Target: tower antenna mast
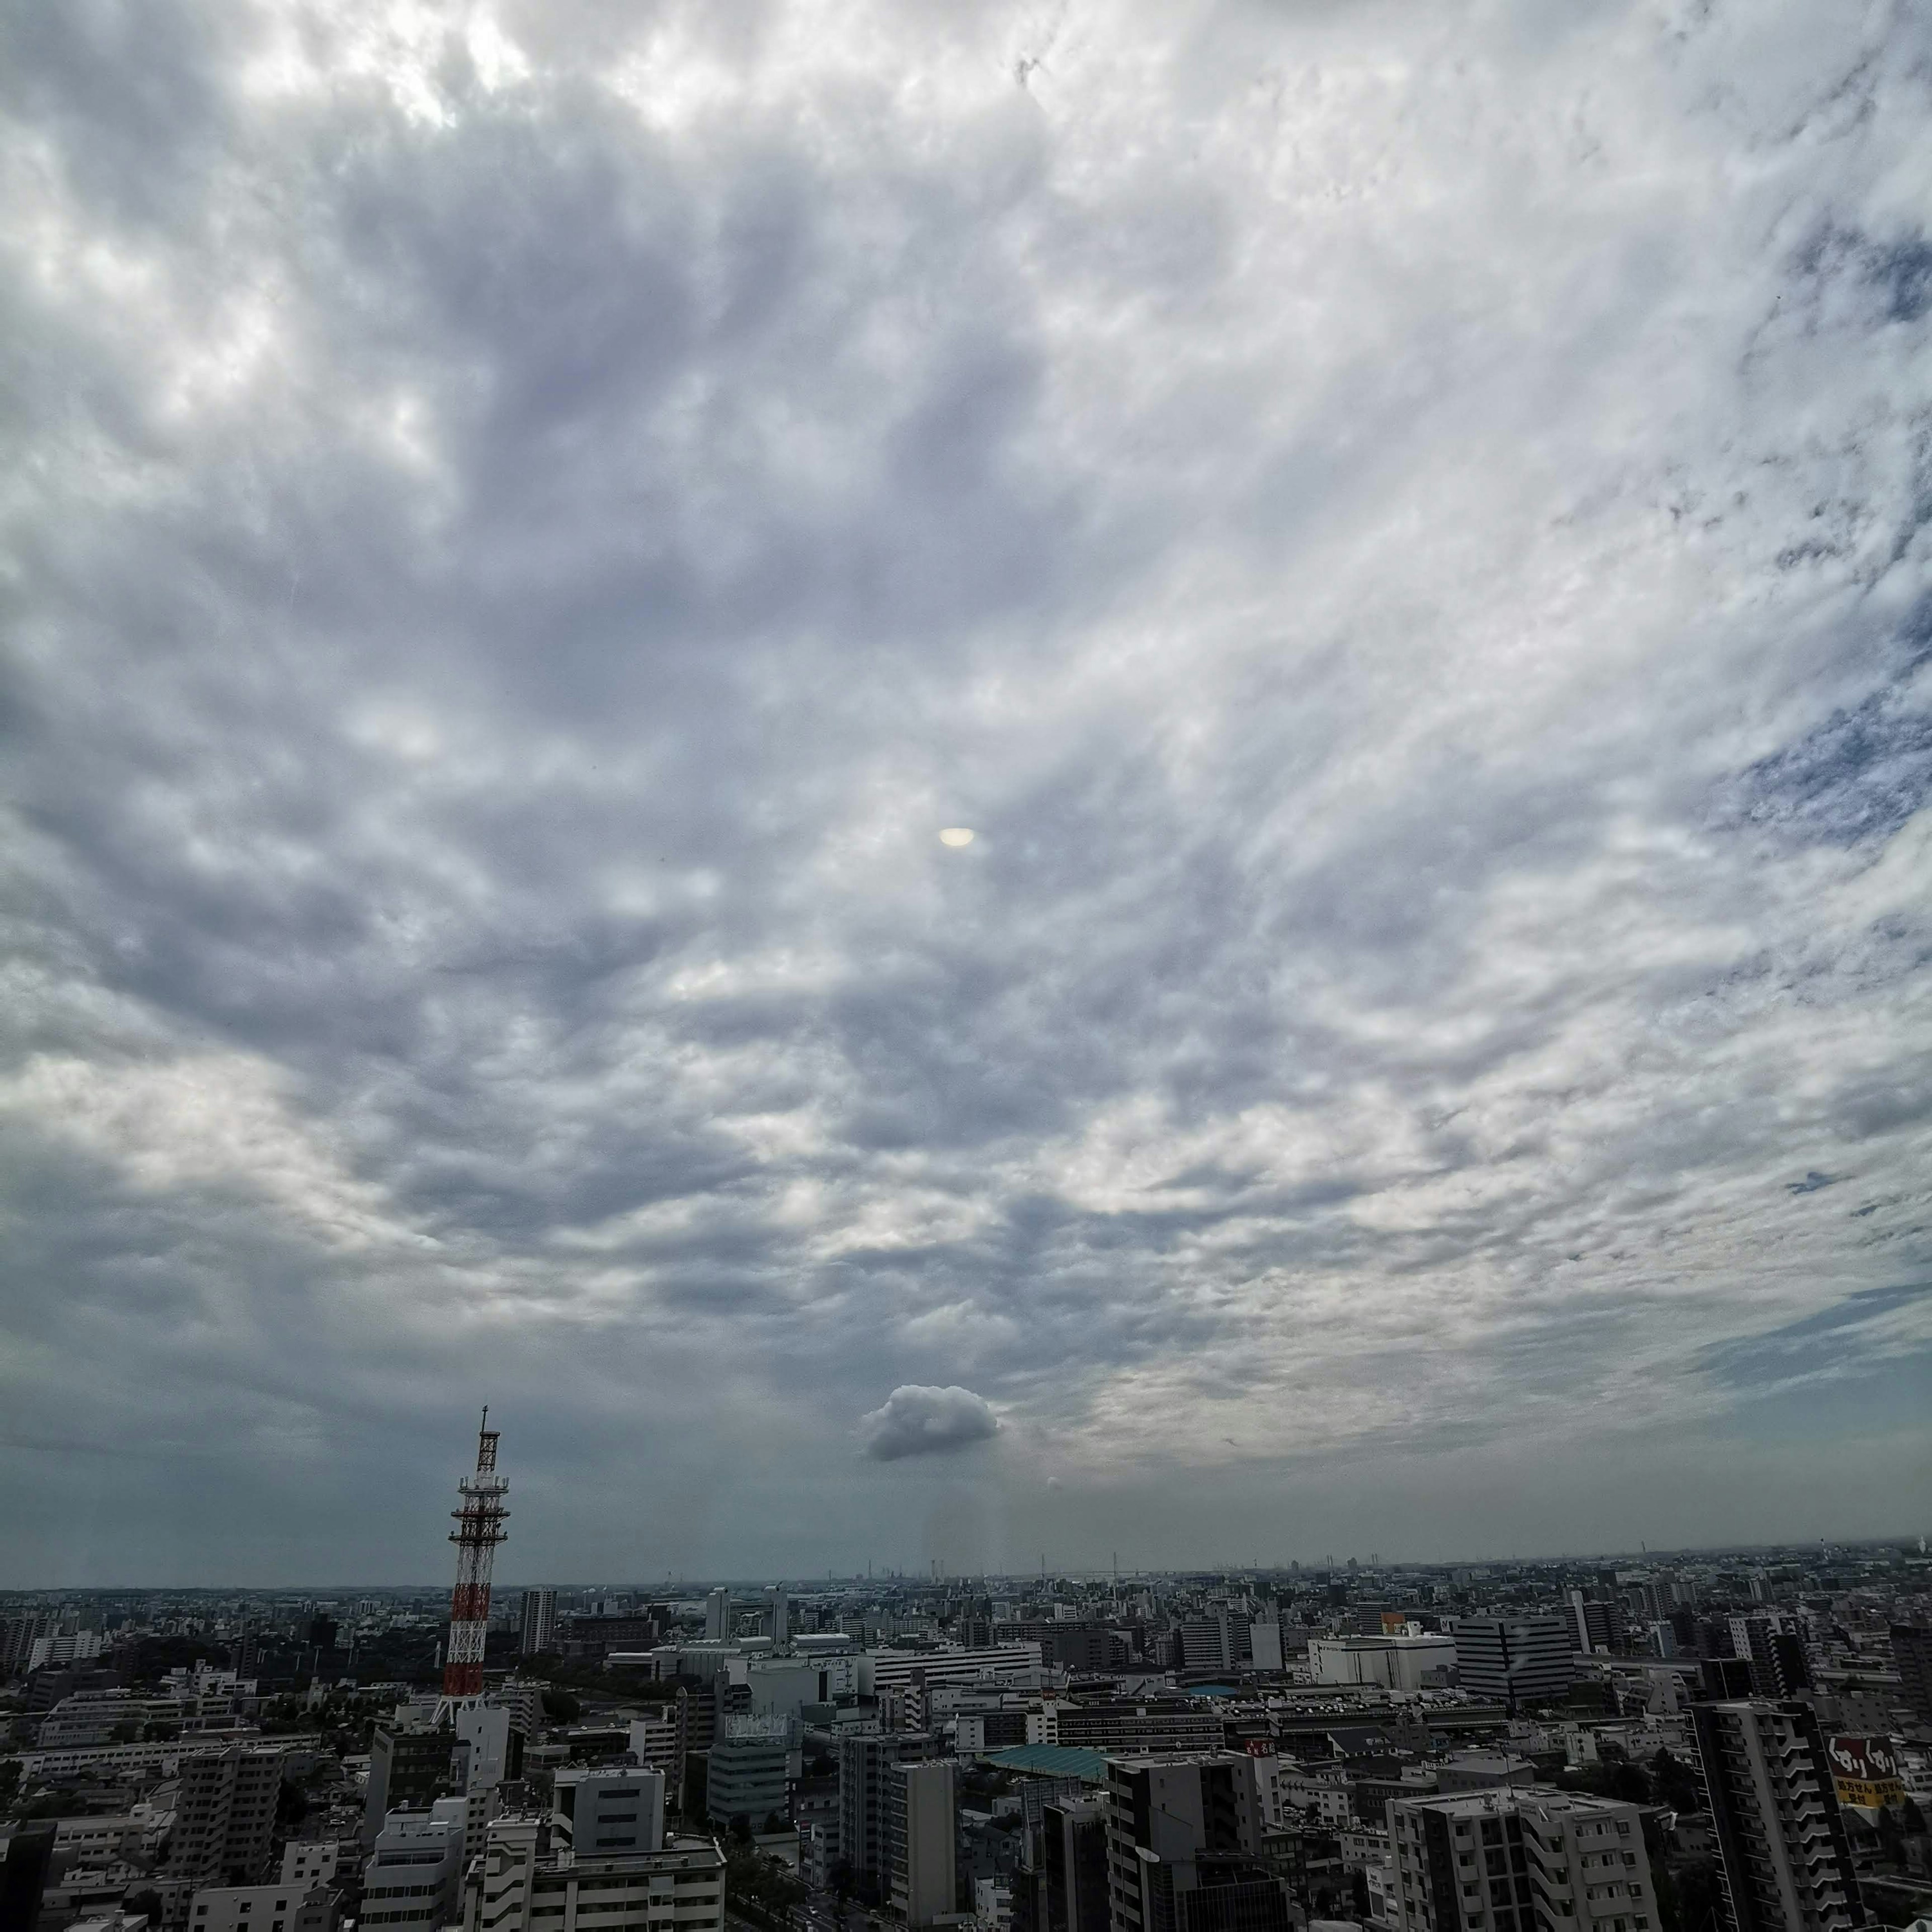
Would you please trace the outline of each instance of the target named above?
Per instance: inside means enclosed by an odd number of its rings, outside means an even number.
[[[499,1432],[488,1429],[488,1405],[483,1408],[474,1473],[458,1480],[461,1507],[451,1514],[458,1526],[448,1539],[458,1546],[458,1573],[452,1600],[449,1635],[442,1690],[446,1700],[476,1697],[482,1693],[494,1550],[508,1534],[502,1526],[509,1513],[503,1503],[508,1480],[496,1474]]]

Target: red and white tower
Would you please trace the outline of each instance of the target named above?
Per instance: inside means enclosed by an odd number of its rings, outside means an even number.
[[[487,1406],[483,1412],[474,1473],[458,1482],[462,1507],[452,1514],[458,1526],[449,1538],[458,1546],[458,1558],[442,1685],[445,1698],[473,1697],[482,1694],[494,1550],[506,1538],[507,1480],[495,1473],[500,1432],[488,1430]]]

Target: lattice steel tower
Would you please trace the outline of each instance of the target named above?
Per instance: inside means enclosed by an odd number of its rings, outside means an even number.
[[[451,1514],[458,1526],[449,1538],[458,1547],[458,1560],[442,1684],[445,1698],[472,1697],[482,1694],[494,1550],[506,1538],[507,1480],[495,1473],[500,1432],[488,1430],[487,1406],[483,1411],[474,1474],[459,1481],[461,1508]]]

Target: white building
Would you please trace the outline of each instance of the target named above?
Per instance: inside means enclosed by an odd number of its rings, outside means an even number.
[[[1392,1799],[1387,1806],[1392,1855],[1388,1901],[1395,1932],[1655,1932],[1660,1921],[1636,1806],[1539,1787]]]
[[[466,1804],[463,1798],[436,1799],[428,1814],[396,1811],[388,1814],[364,1868],[362,1910],[358,1923],[362,1927],[442,1927],[457,1915],[462,1875]]]
[[[354,1863],[356,1843],[352,1840],[345,1843],[333,1840],[290,1840],[284,1845],[278,1880],[282,1886],[308,1887],[329,1885],[334,1879],[338,1867]]]
[[[1309,1662],[1312,1681],[1322,1684],[1365,1685],[1414,1694],[1420,1691],[1434,1672],[1434,1681],[1444,1682],[1458,1661],[1455,1639],[1435,1633],[1414,1636],[1317,1637],[1309,1642]]]
[[[680,1837],[656,1852],[584,1855],[555,1849],[545,1822],[532,1815],[495,1820],[487,1832],[484,1852],[466,1889],[463,1922],[466,1932],[722,1932],[724,1906],[724,1859],[712,1840]]]
[[[656,1769],[606,1766],[593,1768],[571,1767],[557,1771],[553,1780],[552,1837],[558,1848],[584,1857],[658,1851],[664,1844],[666,1780]]]

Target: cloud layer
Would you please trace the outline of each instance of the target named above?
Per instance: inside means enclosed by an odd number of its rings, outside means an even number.
[[[107,1576],[431,1575],[472,1404],[490,1398],[520,1493],[512,1576],[768,1570],[977,1553],[992,1562],[1309,1554],[1331,1536],[1472,1549],[1515,1483],[1520,1546],[1894,1526],[1859,1473],[1925,1468],[1932,1090],[1932,246],[1925,233],[1932,35],[1910,8],[1526,1],[1492,7],[657,3],[360,6],[87,0],[0,25],[5,998],[0,1000],[0,1414],[31,1472],[0,1506],[10,1583]],[[850,1454],[851,1417],[966,1383],[998,1404],[1009,1442],[970,1508]]]

